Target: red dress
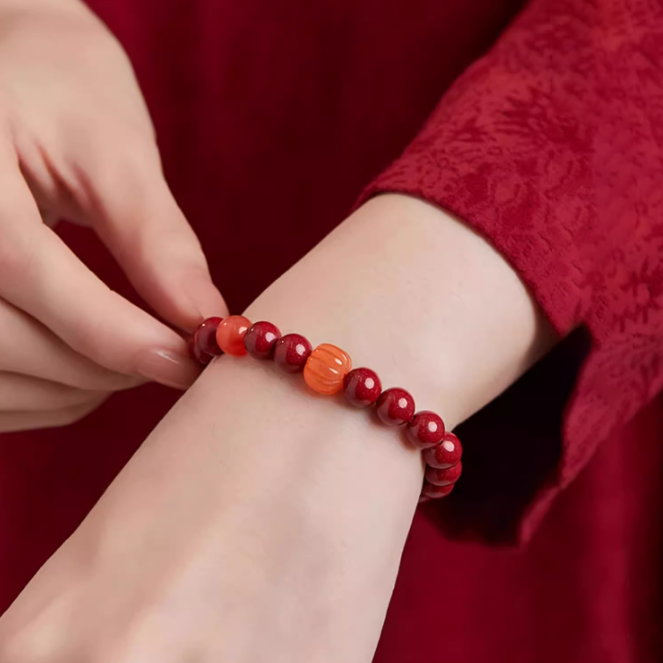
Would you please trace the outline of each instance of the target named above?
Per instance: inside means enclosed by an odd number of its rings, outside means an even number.
[[[535,0],[523,9],[518,0],[95,0],[91,3],[121,39],[133,60],[157,126],[168,179],[207,251],[215,280],[237,312],[343,219],[362,189],[399,191],[426,198],[456,213],[497,246],[524,279],[565,341],[516,385],[462,426],[466,455],[464,480],[444,505],[422,508],[415,519],[376,663],[560,663],[647,663],[662,660],[663,402],[663,22],[658,0]],[[72,531],[177,396],[162,387],[152,386],[114,397],[97,412],[71,428],[0,437],[0,611],[8,605],[40,565]],[[118,291],[131,292],[107,254],[85,230],[64,228],[65,239]]]

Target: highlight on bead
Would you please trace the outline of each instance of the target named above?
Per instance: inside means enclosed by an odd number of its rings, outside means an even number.
[[[457,464],[461,460],[462,454],[462,447],[457,437],[453,433],[446,431],[440,444],[424,451],[424,458],[427,464],[434,468],[445,469],[449,468]]]
[[[384,424],[394,426],[400,426],[410,422],[414,418],[415,406],[414,400],[410,393],[401,388],[391,388],[382,392],[376,404],[376,412],[378,417]]]
[[[445,427],[442,418],[432,411],[420,411],[415,414],[412,420],[407,426],[406,433],[408,440],[413,447],[421,450],[436,446],[442,442],[445,431]]]
[[[357,407],[366,407],[375,403],[378,399],[382,390],[381,382],[377,374],[369,368],[358,368],[352,370],[345,376],[343,384],[344,394],[349,403]]]
[[[204,365],[209,364],[215,356],[222,354],[222,350],[220,349],[216,340],[216,332],[220,323],[222,322],[222,318],[218,317],[212,317],[204,320],[195,330],[189,341],[189,349],[190,353],[195,360]]]
[[[276,343],[281,337],[281,332],[274,324],[264,321],[260,321],[252,325],[246,332],[243,340],[245,349],[253,358],[266,360],[270,359]]]
[[[244,345],[244,336],[253,323],[244,316],[233,315],[226,318],[219,324],[216,333],[217,342],[222,351],[230,355],[237,356],[242,356],[248,354]]]
[[[273,358],[276,364],[283,370],[290,373],[302,372],[306,363],[312,351],[312,345],[303,335],[292,333],[284,336],[276,342],[273,353]]]

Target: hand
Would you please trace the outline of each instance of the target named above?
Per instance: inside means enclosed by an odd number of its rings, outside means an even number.
[[[215,361],[156,429],[75,534],[41,570],[0,622],[0,663],[171,663],[232,661],[236,663],[368,663],[374,653],[421,485],[421,456],[406,445],[395,430],[376,425],[367,414],[306,392],[299,377],[285,376],[268,363],[225,356]],[[464,226],[434,207],[400,196],[382,196],[367,204],[267,291],[246,312],[251,320],[267,319],[319,342],[328,340],[351,352],[357,364],[375,367],[386,386],[410,387],[420,409],[439,409],[450,429],[498,394],[549,347],[553,338],[521,282],[494,250]]]
[[[202,317],[224,312],[225,304],[210,280],[207,265],[197,238],[174,201],[161,172],[159,156],[149,116],[125,54],[100,22],[77,0],[27,0],[20,2],[0,0],[0,251],[0,432],[61,425],[87,414],[111,392],[151,380],[182,388],[188,387],[198,374],[179,335],[111,290],[74,255],[42,219],[49,221],[61,216],[94,229],[119,262],[141,296],[172,326],[191,329]]]

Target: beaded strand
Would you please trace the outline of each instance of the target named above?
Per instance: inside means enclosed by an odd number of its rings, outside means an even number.
[[[236,356],[248,355],[259,360],[272,360],[284,371],[290,373],[302,372],[305,382],[314,392],[325,395],[333,395],[342,391],[348,402],[358,408],[373,407],[378,418],[383,424],[394,427],[403,427],[408,444],[422,453],[427,466],[421,492],[420,503],[449,495],[462,473],[462,445],[454,434],[446,430],[442,418],[436,413],[426,410],[416,412],[414,398],[403,388],[390,388],[383,391],[379,376],[369,368],[352,368],[352,360],[346,352],[332,344],[322,344],[314,348],[304,336],[294,333],[283,335],[273,323],[262,321],[254,324],[244,316],[233,315],[224,319],[217,317],[208,318],[201,323],[190,338],[189,349],[192,357],[202,365],[207,365],[214,357],[224,353]]]

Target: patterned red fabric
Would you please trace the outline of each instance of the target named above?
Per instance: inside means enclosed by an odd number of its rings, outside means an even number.
[[[396,190],[423,197],[455,212],[496,245],[522,276],[566,341],[511,389],[463,426],[465,475],[447,505],[421,510],[416,516],[375,662],[533,663],[651,663],[662,660],[663,402],[661,396],[661,227],[660,213],[663,25],[657,0],[535,0],[513,21],[521,0],[283,0],[93,0],[91,4],[126,45],[155,119],[169,182],[205,246],[217,282],[236,312],[340,222],[364,186],[397,159],[366,191]],[[68,429],[0,436],[0,610],[5,609],[39,566],[73,530],[177,396],[165,389],[153,386],[114,397],[91,417]],[[64,226],[61,234],[114,289],[135,299],[120,271],[86,230]],[[277,246],[272,233],[254,231],[265,223],[279,229]],[[527,541],[515,549],[494,544]]]
[[[556,492],[574,478],[606,436],[620,426],[659,393],[663,384],[663,194],[663,130],[663,8],[654,3],[626,0],[540,0],[531,4],[491,51],[460,78],[443,99],[425,128],[402,157],[368,189],[367,195],[381,191],[398,191],[422,197],[456,213],[491,241],[512,264],[535,295],[556,329],[564,336],[579,325],[587,328],[593,343],[564,418],[562,455],[556,476],[541,489],[521,532],[527,537]]]

